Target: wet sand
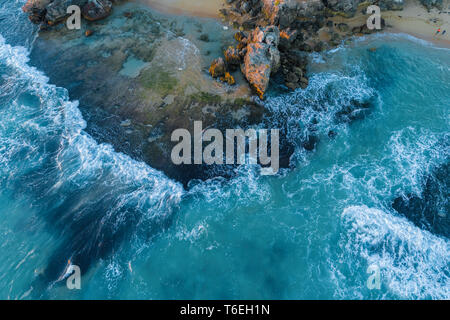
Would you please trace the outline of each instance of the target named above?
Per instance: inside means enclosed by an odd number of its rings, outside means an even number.
[[[429,12],[416,1],[411,0],[406,3],[403,11],[389,11],[382,14],[385,19],[387,24],[391,26],[391,32],[400,32],[409,34],[427,41],[432,42],[440,46],[450,48],[450,8],[444,8],[443,10],[433,9]],[[440,33],[436,33],[438,29],[442,29]],[[446,33],[442,34],[445,29]]]
[[[445,7],[447,5],[444,0],[444,9],[441,11],[433,8],[429,13],[417,0],[405,1],[405,5],[403,11],[390,11],[382,12],[382,16],[389,27],[387,32],[406,33],[444,47],[450,47],[450,8]],[[136,0],[144,3],[157,10],[166,13],[173,14],[194,16],[215,18],[219,18],[218,11],[222,8],[226,7],[225,0]],[[352,26],[361,25],[367,19],[366,15],[359,14],[355,17],[350,19],[344,19],[336,16],[335,21],[345,22]],[[435,34],[440,27],[441,33]],[[447,32],[442,35],[443,30]]]
[[[380,14],[386,23],[385,32],[398,33],[405,33],[413,36],[433,43],[441,47],[450,48],[450,9],[442,9],[444,10],[433,9],[428,12],[426,8],[421,5],[417,0],[405,1],[404,9],[400,11],[384,11]],[[337,16],[333,18],[334,23],[338,23],[342,22],[348,24],[350,28],[363,25],[368,17],[360,12],[355,17],[348,19]],[[435,34],[440,27],[441,33]],[[447,32],[443,35],[442,33],[445,29]]]

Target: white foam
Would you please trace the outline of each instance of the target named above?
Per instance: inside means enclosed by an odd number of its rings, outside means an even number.
[[[450,244],[448,240],[436,236],[415,226],[408,220],[383,211],[362,206],[353,206],[345,209],[342,214],[343,235],[340,244],[345,259],[355,256],[366,261],[367,266],[375,264],[380,267],[382,284],[396,297],[406,299],[450,299]]]
[[[161,173],[142,162],[136,161],[121,153],[115,152],[111,145],[98,143],[84,131],[86,124],[78,107],[78,102],[69,100],[67,90],[48,83],[49,79],[41,72],[35,68],[28,65],[28,51],[22,47],[13,47],[5,43],[4,38],[0,36],[0,64],[10,69],[10,82],[19,94],[25,91],[40,99],[40,105],[32,106],[20,104],[15,96],[10,97],[14,100],[7,107],[2,110],[0,133],[0,137],[9,147],[1,152],[1,158],[6,161],[1,166],[9,172],[16,170],[15,174],[20,174],[23,165],[16,163],[14,155],[21,154],[21,159],[30,161],[29,165],[36,166],[32,161],[43,161],[48,158],[56,155],[41,153],[46,150],[41,147],[53,139],[59,141],[60,146],[56,158],[60,171],[60,182],[55,187],[55,192],[68,183],[76,183],[79,187],[87,186],[101,177],[106,178],[106,183],[117,185],[117,188],[125,192],[117,195],[121,200],[118,202],[124,205],[131,202],[141,207],[149,218],[158,214],[165,214],[166,210],[161,210],[163,205],[168,207],[179,202],[183,193],[181,185],[170,180]]]

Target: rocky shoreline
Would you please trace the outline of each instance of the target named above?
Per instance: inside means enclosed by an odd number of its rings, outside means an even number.
[[[402,1],[346,1],[228,0],[229,9],[221,10],[221,14],[234,28],[229,30],[216,21],[192,19],[187,18],[182,21],[156,15],[141,5],[125,2],[101,0],[30,0],[24,7],[32,22],[41,25],[41,31],[31,54],[31,62],[46,73],[55,85],[69,89],[70,98],[80,100],[80,108],[88,124],[87,131],[98,141],[112,144],[114,148],[148,164],[187,186],[192,179],[207,179],[218,176],[228,177],[233,175],[233,167],[221,166],[176,166],[171,162],[172,132],[179,128],[192,129],[194,121],[202,121],[205,128],[214,127],[222,131],[228,128],[247,128],[270,124],[271,113],[260,100],[252,98],[252,90],[263,100],[272,79],[276,77],[290,90],[308,87],[307,66],[309,53],[335,47],[352,36],[373,33],[364,25],[353,25],[334,21],[339,17],[361,14],[371,2],[378,4],[384,9],[401,9]],[[66,7],[72,4],[79,5],[83,14],[82,30],[67,30],[62,23],[67,18]],[[282,134],[280,144],[280,167],[288,168],[294,147]],[[365,101],[356,101],[350,105],[341,107],[351,120],[352,111],[370,107]],[[311,135],[299,144],[308,151],[314,150],[318,137]]]
[[[280,70],[283,75],[285,85],[290,89],[305,88],[309,85],[306,74],[307,64],[306,56],[313,51],[320,52],[337,46],[347,39],[354,36],[360,36],[381,31],[385,28],[385,20],[381,20],[382,30],[370,30],[365,22],[359,25],[350,25],[344,22],[336,22],[336,18],[350,19],[358,15],[365,15],[368,19],[367,8],[371,5],[377,5],[382,10],[403,10],[405,0],[347,0],[343,1],[315,0],[226,0],[230,8],[220,10],[221,16],[235,28],[240,30],[235,37],[239,44],[235,47],[230,47],[224,54],[228,67],[240,64],[242,72],[258,96],[263,99],[271,76]],[[435,8],[442,8],[443,0],[419,0],[428,9]],[[213,66],[218,63],[214,60]]]
[[[370,30],[366,24],[355,26],[342,22],[336,23],[336,17],[348,19],[358,14],[366,15],[369,5],[377,5],[382,10],[403,10],[406,0],[347,0],[343,1],[331,0],[225,0],[229,8],[220,10],[221,17],[235,28],[241,30],[234,35],[239,44],[227,48],[224,52],[225,61],[216,58],[211,65],[210,72],[213,77],[232,85],[236,82],[230,72],[239,68],[256,94],[263,99],[269,84],[270,77],[281,70],[285,85],[290,89],[305,88],[308,84],[306,73],[307,66],[306,55],[314,51],[319,52],[337,46],[350,37],[374,33],[380,30]],[[65,9],[71,5],[80,6],[83,18],[89,21],[96,21],[108,17],[112,11],[113,3],[118,4],[121,0],[50,0],[29,0],[22,10],[28,13],[31,21],[45,28],[58,24],[68,17]],[[428,10],[443,7],[443,0],[418,0]],[[93,30],[87,30],[86,35],[90,36]],[[382,19],[382,29],[386,25]]]

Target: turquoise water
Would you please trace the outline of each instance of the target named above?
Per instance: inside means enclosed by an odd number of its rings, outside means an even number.
[[[450,259],[449,240],[419,228],[390,208],[394,198],[407,193],[421,195],[424,179],[436,167],[447,162],[450,119],[450,52],[404,35],[381,35],[357,40],[352,44],[312,57],[310,87],[291,93],[273,93],[264,104],[274,112],[273,126],[288,122],[288,138],[294,145],[313,132],[321,138],[316,151],[308,153],[298,146],[293,158],[296,167],[273,177],[262,177],[256,168],[241,167],[236,178],[191,183],[189,190],[146,165],[114,151],[111,146],[99,144],[83,131],[86,125],[75,101],[71,101],[66,89],[53,86],[42,72],[29,66],[28,56],[36,33],[32,28],[21,30],[9,27],[13,23],[27,25],[20,9],[21,1],[10,1],[0,5],[0,217],[0,299],[52,298],[75,299],[121,298],[170,299],[334,299],[383,299],[450,298]],[[84,269],[81,291],[69,291],[62,282],[56,282],[69,258]],[[354,100],[370,102],[371,108],[355,122],[336,121],[340,108]],[[381,272],[381,290],[369,290],[366,285],[368,265],[377,265]]]

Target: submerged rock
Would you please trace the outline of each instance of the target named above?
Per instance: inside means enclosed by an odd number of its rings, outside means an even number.
[[[423,191],[421,195],[408,194],[397,198],[393,201],[392,206],[396,211],[406,217],[417,226],[441,236],[450,237],[450,205],[449,201],[450,197],[450,161],[435,169],[433,173],[426,178],[423,187]]]

